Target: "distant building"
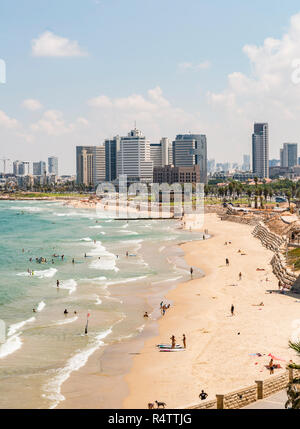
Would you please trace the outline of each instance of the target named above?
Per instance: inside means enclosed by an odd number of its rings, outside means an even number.
[[[271,179],[275,179],[281,177],[289,178],[293,178],[295,174],[294,173],[293,169],[289,167],[273,166],[275,167],[270,167],[270,170],[269,175]]]
[[[54,156],[50,157],[48,157],[48,173],[51,174],[58,175],[58,158]]]
[[[172,146],[168,138],[162,138],[159,143],[151,143],[150,146],[150,156],[153,163],[153,167],[163,167],[166,165],[170,165],[173,163],[173,159]]]
[[[177,135],[175,141],[173,141],[173,163],[175,167],[186,167],[196,165],[200,166],[201,183],[207,183],[207,140],[205,135],[197,134],[186,134],[184,135]]]
[[[273,160],[269,160],[269,167],[281,166],[280,165],[280,160],[276,159],[271,159]]]
[[[18,160],[13,162],[13,173],[15,176],[24,174],[23,171],[24,173],[23,162]]]
[[[83,184],[87,186],[95,186],[105,180],[105,146],[76,146],[76,166],[77,184]]]
[[[17,175],[23,176],[32,175],[33,173],[33,163],[29,161],[14,161],[13,165],[13,169],[14,175],[19,176]]]
[[[242,170],[246,172],[249,172],[251,168],[250,163],[250,155],[246,154],[244,154],[243,157],[243,161]]]
[[[177,183],[183,184],[186,183],[201,183],[201,170],[199,165],[195,165],[187,167],[178,167],[169,165],[162,167],[154,167],[153,180],[154,183],[166,183],[170,184]]]
[[[280,166],[283,167],[292,167],[298,164],[298,144],[296,143],[284,143],[282,149],[280,149]]]
[[[267,123],[254,123],[254,132],[252,135],[252,162],[253,164],[252,169],[254,174],[261,178],[269,178],[269,131]]]
[[[208,173],[214,173],[215,171],[216,166],[215,163],[215,159],[210,159],[209,161],[208,159],[207,166]]]
[[[106,139],[104,144],[105,146],[105,170],[106,168],[105,176],[105,180],[109,182],[114,181],[117,177],[117,163],[118,153],[120,149],[120,138],[121,137],[117,136],[112,139]]]
[[[138,182],[151,183],[153,179],[153,163],[150,156],[150,144],[146,137],[142,135],[141,131],[135,129],[130,131],[126,137],[121,137],[120,142],[120,148],[117,159],[117,176],[123,175],[127,175],[128,182]]]
[[[46,163],[44,161],[40,161],[38,162],[33,162],[33,175],[36,176],[41,176],[45,174],[46,172]]]

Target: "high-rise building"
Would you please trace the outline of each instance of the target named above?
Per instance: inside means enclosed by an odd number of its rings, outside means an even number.
[[[46,163],[44,161],[40,161],[38,162],[33,162],[33,175],[37,176],[41,176],[45,174],[46,172]]]
[[[20,175],[24,174],[23,173],[23,163],[24,162],[17,160],[13,162],[13,173],[15,176]]]
[[[76,146],[76,163],[77,183],[80,184],[95,186],[101,182],[105,180],[105,146]]]
[[[58,158],[53,156],[52,157],[48,157],[48,172],[49,174],[58,175]]]
[[[254,132],[252,135],[252,169],[254,174],[261,178],[269,178],[269,136],[268,123],[254,123]]]
[[[283,167],[292,167],[296,165],[297,165],[298,157],[298,144],[296,143],[284,143],[282,149],[280,149],[280,166]]]
[[[243,161],[242,170],[245,171],[250,171],[250,155],[246,154],[244,154],[243,157]]]
[[[153,163],[153,167],[163,167],[166,165],[171,165],[173,161],[172,156],[172,146],[168,138],[162,138],[159,143],[151,143],[150,146],[150,156]]]
[[[106,178],[105,180],[110,182],[111,181],[115,180],[117,177],[117,161],[118,153],[120,149],[120,138],[121,137],[117,136],[111,140],[109,139],[105,140],[105,158]]]
[[[16,175],[21,175],[23,176],[28,175],[32,175],[33,173],[33,163],[29,161],[14,161],[13,166],[13,173]]]
[[[185,135],[177,135],[175,141],[173,141],[173,163],[176,167],[180,167],[198,165],[200,166],[200,174],[202,183],[207,183],[207,140],[205,135],[195,134],[187,134]]]
[[[141,131],[135,129],[130,131],[126,137],[121,137],[120,142],[120,148],[117,159],[117,175],[127,175],[128,182],[138,182],[151,183],[153,179],[153,163],[150,157],[150,144],[146,137],[142,135]]]

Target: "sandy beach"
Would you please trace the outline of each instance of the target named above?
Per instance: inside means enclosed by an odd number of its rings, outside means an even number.
[[[288,340],[295,331],[300,318],[300,305],[295,297],[278,294],[278,281],[272,273],[270,262],[273,253],[262,246],[259,240],[251,236],[252,226],[222,221],[214,214],[206,214],[204,227],[213,235],[208,241],[187,243],[182,245],[187,263],[204,271],[205,277],[181,284],[167,295],[167,299],[173,302],[172,307],[159,322],[158,335],[146,341],[140,354],[134,357],[132,369],[125,377],[130,392],[123,402],[123,408],[146,408],[148,403],[156,400],[166,402],[168,408],[182,408],[197,404],[199,394],[203,388],[208,394],[208,400],[215,398],[215,394],[223,394],[253,384],[255,380],[260,380],[270,377],[269,371],[265,368],[269,361],[269,352],[285,360],[295,359],[295,353],[288,348]],[[175,353],[160,353],[155,346],[159,343],[170,343],[170,336],[174,334],[179,344],[184,333],[187,339],[187,351]],[[233,303],[235,307],[235,315],[231,317],[230,308]],[[225,257],[231,262],[228,268],[225,263]],[[276,369],[275,376],[284,370]],[[238,280],[241,271],[243,280]],[[286,363],[279,362],[284,369]],[[263,307],[258,306],[261,302],[265,303]],[[252,355],[259,352],[261,357]],[[257,271],[258,267],[266,271]],[[233,243],[225,245],[225,241]]]

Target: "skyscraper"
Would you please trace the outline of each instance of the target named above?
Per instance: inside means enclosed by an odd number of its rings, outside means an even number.
[[[105,180],[105,146],[76,146],[76,163],[77,183],[80,184],[95,186],[101,182]]]
[[[298,144],[296,143],[284,143],[282,149],[280,149],[280,166],[283,167],[292,167],[296,165],[297,165],[298,157]]]
[[[105,177],[106,175],[106,181],[112,181],[116,179],[117,177],[117,161],[118,153],[120,149],[120,138],[121,137],[117,136],[111,140],[109,139],[105,140],[105,166],[106,172]]]
[[[41,176],[45,174],[46,170],[46,163],[44,161],[40,161],[38,162],[33,162],[33,175],[37,176]]]
[[[254,132],[252,135],[252,165],[253,173],[257,175],[258,177],[263,178],[269,178],[269,136],[268,123],[254,123]]]
[[[153,163],[150,157],[150,144],[146,137],[142,135],[141,131],[135,129],[130,131],[126,137],[121,137],[120,142],[120,148],[117,159],[117,175],[127,175],[128,182],[138,182],[151,183],[153,179]]]
[[[187,166],[200,165],[200,175],[202,183],[207,183],[207,140],[205,135],[195,134],[188,134],[184,135],[177,135],[175,141],[173,141],[173,164],[177,167],[183,166]]]
[[[52,157],[48,157],[48,172],[49,174],[58,175],[58,158],[53,156]]]
[[[160,143],[151,143],[150,146],[150,156],[153,163],[153,167],[163,167],[166,165],[171,165],[172,163],[172,147],[170,143],[169,139],[164,137],[160,141]]]

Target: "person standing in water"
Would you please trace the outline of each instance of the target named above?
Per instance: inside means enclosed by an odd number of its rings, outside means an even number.
[[[58,289],[60,284],[59,280],[58,279],[56,283],[57,287]]]
[[[75,262],[74,257],[72,260],[72,264],[76,263]]]

